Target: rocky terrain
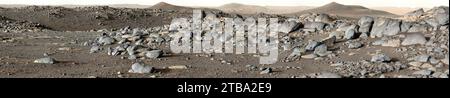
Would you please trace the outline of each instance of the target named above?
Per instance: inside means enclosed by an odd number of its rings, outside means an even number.
[[[321,7],[305,10],[298,13],[276,15],[263,13],[244,15],[236,13],[227,13],[216,9],[206,8],[193,8],[173,5],[165,3],[160,3],[148,8],[116,8],[104,6],[67,8],[63,7],[43,6],[32,6],[17,8],[0,8],[0,68],[0,77],[15,78],[25,77],[29,78],[42,77],[93,78],[178,78],[182,77],[211,78],[448,78],[449,52],[449,8],[442,6],[427,10],[419,9],[403,15],[397,15],[382,11],[373,10],[360,6],[349,6],[335,3],[331,3]],[[205,14],[202,19],[207,20],[211,17],[221,18],[225,17],[246,19],[250,17],[279,18],[281,26],[284,32],[278,32],[279,46],[278,62],[274,64],[259,64],[259,54],[196,53],[175,54],[170,51],[169,42],[175,40],[173,36],[183,35],[169,26],[173,18],[182,17],[192,17],[192,9],[202,9]],[[232,40],[222,40],[226,43]],[[211,32],[203,32],[207,34]]]

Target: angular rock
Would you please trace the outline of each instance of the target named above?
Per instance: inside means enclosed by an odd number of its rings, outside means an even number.
[[[99,51],[100,51],[101,48],[99,46],[95,45],[91,47],[90,52],[91,53],[95,53]]]
[[[370,36],[371,38],[382,37],[386,28],[391,20],[392,19],[384,18],[376,18],[374,21],[374,23],[372,27],[372,29],[370,33]]]
[[[292,61],[299,59],[301,57],[301,53],[304,53],[306,51],[304,50],[300,50],[302,49],[297,47],[295,48],[294,48],[292,53],[287,57],[287,60]]]
[[[371,62],[388,62],[392,59],[385,54],[381,53],[378,54],[375,54],[373,57],[372,55]]]
[[[407,32],[427,32],[429,27],[430,28],[432,28],[428,25],[422,24],[414,24],[414,26],[413,24]]]
[[[402,33],[403,32],[408,32],[408,31],[411,27],[413,24],[413,23],[405,21],[402,21],[401,24],[401,29],[400,27]]]
[[[355,33],[357,32],[354,28],[350,28],[346,30],[344,37],[346,39],[351,39],[355,38]]]
[[[348,48],[352,49],[356,49],[362,47],[363,46],[362,43],[358,42],[349,42],[348,44]]]
[[[430,70],[421,70],[413,72],[414,75],[420,75],[427,76],[432,74],[432,71]]]
[[[97,42],[102,45],[108,45],[113,44],[115,40],[113,38],[105,36],[101,36],[103,37],[99,37]]]
[[[134,63],[131,67],[131,69],[127,72],[132,73],[151,73],[154,69],[153,67],[146,65],[145,65],[142,63]]]
[[[322,56],[326,56],[332,52],[327,50],[327,46],[324,44],[320,44],[322,45],[317,46],[314,51],[314,55],[315,54],[322,57]]]
[[[402,21],[398,20],[391,20],[387,26],[384,32],[382,33],[385,35],[390,36],[397,35],[400,31],[400,22]]]
[[[428,61],[431,56],[429,55],[420,55],[415,57],[415,61],[420,62],[428,62]]]
[[[327,38],[321,41],[321,43],[326,45],[328,47],[333,47],[336,42],[337,39],[336,36],[332,36],[332,37]]]
[[[265,68],[259,73],[262,74],[268,74],[272,72],[272,68]]]
[[[279,28],[279,30],[280,32],[289,33],[291,32],[299,29],[301,24],[297,22],[293,21],[288,21],[283,23],[282,23]]]
[[[316,46],[317,47],[319,44],[319,42],[311,40],[307,43],[309,44],[305,47],[305,50],[310,51],[314,50]]]
[[[47,64],[53,64],[57,62],[52,58],[48,57],[44,57],[46,58],[42,58],[34,60],[34,63],[38,63]]]
[[[162,56],[162,50],[153,50],[151,51],[147,51],[145,55],[147,58],[151,58],[154,59],[159,57]]]
[[[391,39],[393,40],[384,41],[381,45],[381,46],[390,47],[399,47],[401,42],[399,39]]]
[[[411,34],[407,34],[406,38],[405,38],[401,44],[402,45],[406,46],[410,45],[414,45],[417,44],[424,45],[427,41],[424,35],[419,33],[415,33]]]
[[[374,18],[368,16],[364,16],[358,21],[358,25],[360,26],[358,30],[358,31],[362,33],[366,33],[366,34],[370,32],[372,28],[372,26],[374,22]]]
[[[304,26],[304,28],[311,29],[320,30],[318,31],[323,30],[324,30],[324,29],[326,25],[325,23],[319,22],[308,22],[310,23],[305,23]]]

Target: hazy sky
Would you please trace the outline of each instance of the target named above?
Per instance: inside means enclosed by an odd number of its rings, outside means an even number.
[[[447,6],[449,5],[449,0],[0,0],[0,4],[17,4],[40,5],[59,5],[63,4],[84,5],[96,5],[119,4],[131,4],[152,5],[162,1],[177,5],[190,6],[219,6],[228,3],[239,3],[256,5],[283,6],[320,6],[334,1],[342,4],[351,5],[360,5],[370,7],[431,7],[444,5]]]

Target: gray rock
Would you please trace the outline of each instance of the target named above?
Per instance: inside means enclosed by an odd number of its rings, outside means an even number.
[[[348,48],[353,49],[355,49],[359,48],[363,46],[362,43],[358,42],[348,42]]]
[[[371,62],[388,62],[392,59],[385,54],[381,53],[378,54],[375,54],[373,57],[372,55]]]
[[[439,60],[435,59],[437,58],[431,57],[429,60],[431,64],[438,64],[439,62]]]
[[[427,76],[432,74],[432,71],[430,70],[421,70],[413,72],[414,75],[420,75]]]
[[[99,51],[100,51],[101,48],[99,46],[95,45],[91,47],[90,52],[91,53],[95,53]]]
[[[417,44],[424,45],[427,41],[424,35],[419,33],[415,33],[411,34],[407,34],[406,38],[405,38],[401,44],[402,45],[406,46],[410,45],[414,45]]]
[[[382,37],[384,35],[388,36],[392,36],[398,34],[400,31],[400,20],[396,20],[388,18],[376,18],[374,24],[370,33],[370,37],[374,38],[377,37]]]
[[[263,70],[259,73],[262,74],[268,74],[272,72],[272,68],[263,68]]]
[[[374,21],[374,23],[371,30],[370,35],[370,37],[374,38],[378,37],[382,37],[383,35],[383,33],[391,20],[392,19],[384,18],[376,18]]]
[[[305,50],[311,51],[315,49],[315,46],[316,48],[319,44],[319,42],[311,40],[307,43],[309,44],[305,47]]]
[[[336,36],[332,36],[332,37],[322,40],[321,43],[326,45],[328,47],[333,47],[337,39]]]
[[[292,53],[287,57],[287,60],[292,61],[299,59],[301,57],[301,53],[304,53],[306,51],[301,49],[301,48],[295,47],[297,48],[294,48]]]
[[[432,10],[434,11],[433,15],[434,13],[433,17],[436,18],[436,19],[439,24],[440,25],[444,25],[449,23],[449,7],[439,6],[441,7],[437,7],[430,10]]]
[[[320,44],[322,45],[317,46],[314,51],[314,55],[315,54],[322,57],[322,56],[326,56],[332,52],[327,50],[327,46],[324,44]]]
[[[372,26],[374,22],[374,18],[368,16],[364,16],[358,21],[358,25],[360,26],[358,31],[362,33],[366,33],[365,34],[369,33],[372,28]]]
[[[323,30],[324,30],[324,29],[326,25],[325,23],[319,22],[308,22],[310,23],[305,23],[304,26],[304,28],[311,29],[320,30],[318,31]]]
[[[357,31],[356,32],[357,28],[356,30],[357,26],[355,25],[353,25],[345,31],[345,33],[344,38],[347,39],[351,39],[355,38],[355,34]]]
[[[293,21],[288,21],[283,23],[282,23],[279,28],[279,30],[280,32],[289,33],[293,31],[298,30],[301,24],[297,22]]]
[[[47,64],[53,64],[57,62],[52,58],[48,57],[44,57],[46,58],[41,58],[34,60],[34,63],[38,63]]]
[[[424,62],[422,63],[427,62],[428,62],[428,61],[430,57],[430,55],[420,55],[415,57],[415,61],[420,62]]]
[[[400,20],[391,20],[387,26],[384,32],[382,33],[385,35],[390,36],[397,35],[400,31]]]
[[[424,20],[427,24],[428,24],[435,28],[436,28],[441,25],[439,24],[437,19],[432,17],[430,17]]]
[[[411,28],[406,32],[424,32],[428,31],[429,26],[431,28],[429,25],[423,24],[415,24],[411,26]]]
[[[161,56],[162,54],[162,50],[154,50],[150,51],[147,51],[145,55],[146,57],[154,59],[155,58],[157,58]]]
[[[411,27],[413,24],[413,23],[405,21],[400,21],[402,22],[401,25],[401,29],[400,27],[401,31],[402,32],[408,32],[408,31]]]
[[[113,38],[105,36],[100,36],[102,37],[99,37],[97,42],[102,45],[108,45],[113,44],[115,40]]]
[[[324,72],[322,73],[321,73],[316,77],[319,78],[341,78],[343,77],[339,75],[334,73]]]
[[[132,73],[151,73],[154,69],[153,67],[146,65],[145,65],[142,63],[134,63],[131,67],[131,69],[127,72]]]

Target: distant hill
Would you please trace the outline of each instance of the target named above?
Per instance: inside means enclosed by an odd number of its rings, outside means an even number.
[[[362,6],[354,5],[345,5],[334,2],[327,4],[326,5],[311,9],[305,10],[295,13],[293,14],[296,15],[310,13],[323,13],[336,15],[340,16],[356,18],[364,16],[375,16],[380,17],[378,16],[391,17],[398,17],[398,15],[394,14],[384,11],[370,9]]]
[[[261,13],[272,14],[285,14],[292,13],[300,11],[311,8],[313,7],[307,6],[266,6],[248,5],[236,3],[229,3],[231,4],[226,4],[218,7],[215,9],[218,9],[228,13],[245,14],[257,14]]]
[[[398,15],[403,15],[407,13],[418,9],[421,9],[419,8],[402,7],[371,7],[371,9],[380,10],[392,13]],[[431,9],[429,8],[422,8],[425,10]]]

